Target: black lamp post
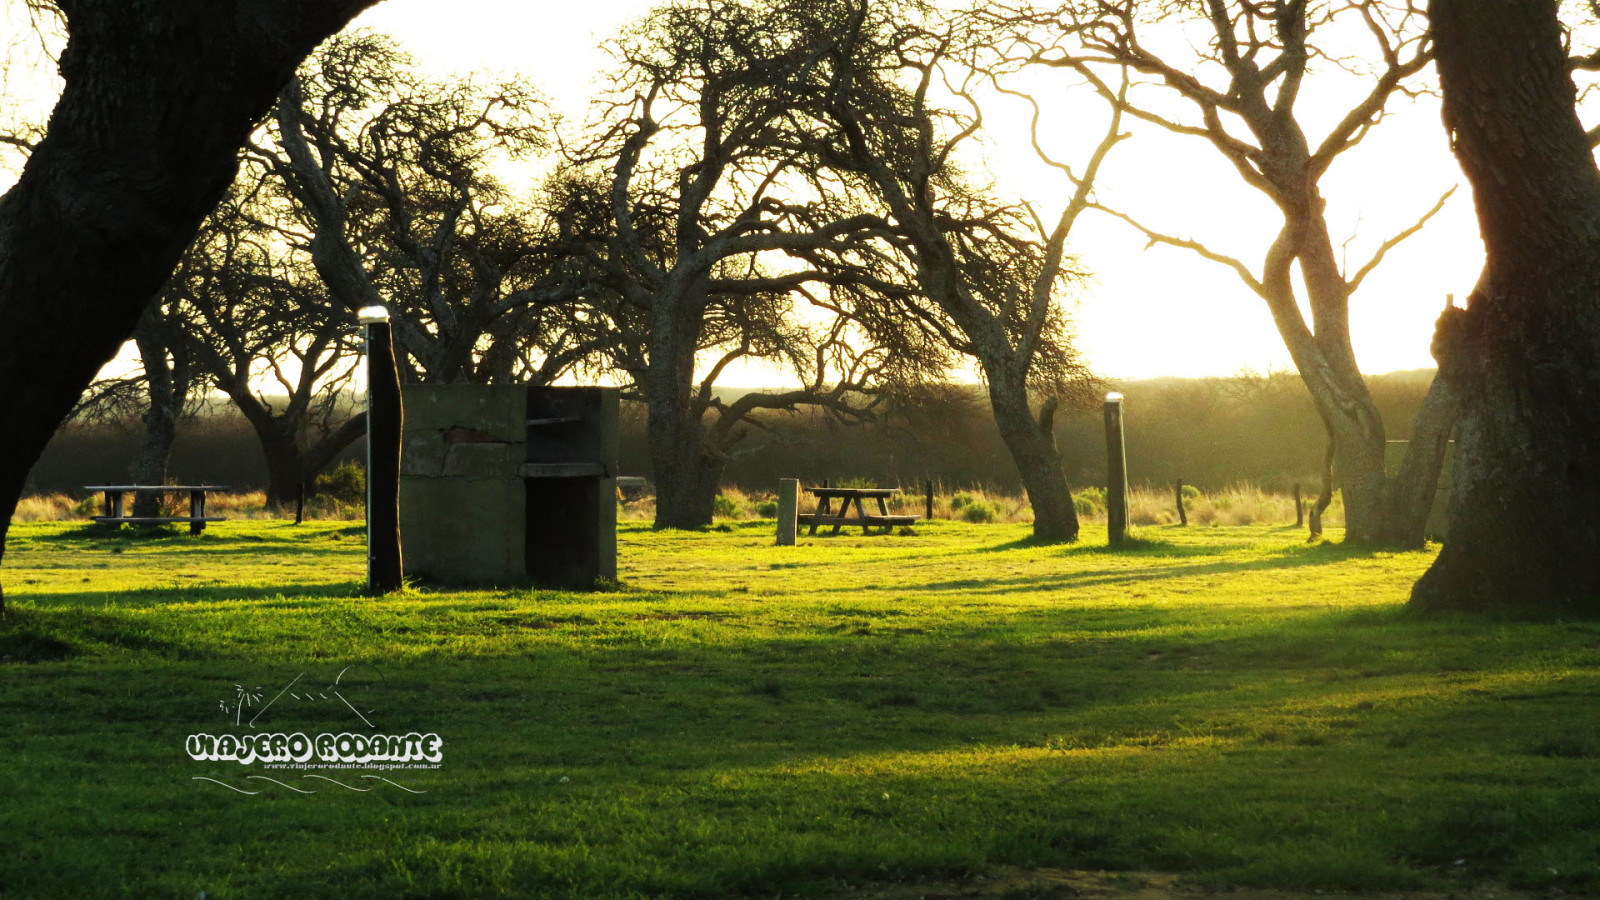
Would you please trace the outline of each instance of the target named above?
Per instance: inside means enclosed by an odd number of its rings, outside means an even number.
[[[367,352],[367,483],[366,516],[368,543],[367,589],[369,594],[380,595],[401,589],[403,585],[403,568],[400,540],[398,504],[401,450],[402,408],[399,377],[393,349],[389,312],[383,306],[370,306],[358,311],[358,320],[364,326]]]

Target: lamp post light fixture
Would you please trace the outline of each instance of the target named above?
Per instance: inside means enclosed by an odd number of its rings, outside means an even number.
[[[366,439],[367,459],[366,526],[368,542],[367,590],[369,594],[380,595],[401,589],[403,585],[403,567],[400,548],[398,495],[400,472],[402,409],[399,379],[393,347],[389,312],[384,306],[369,306],[358,310],[357,317],[364,329],[367,355],[367,418]]]
[[[1109,544],[1114,547],[1122,545],[1125,541],[1128,523],[1128,490],[1122,402],[1124,398],[1120,392],[1110,392],[1105,397],[1104,414],[1107,454],[1107,489],[1106,494],[1108,537]]]

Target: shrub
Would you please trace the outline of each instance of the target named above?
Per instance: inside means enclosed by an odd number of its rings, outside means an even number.
[[[625,500],[621,505],[619,511],[619,520],[630,521],[649,521],[653,519],[655,514],[655,499],[653,494],[647,494],[631,500]]]
[[[774,499],[760,501],[755,508],[756,515],[761,518],[776,518],[779,511],[779,503]]]
[[[992,523],[997,517],[997,512],[993,504],[986,500],[974,498],[965,503],[960,509],[960,516],[965,521],[973,523]]]
[[[726,493],[720,493],[715,497],[713,511],[715,517],[736,519],[744,517],[744,507],[740,500]]]
[[[1193,485],[1185,484],[1181,490],[1181,496],[1186,503],[1193,502],[1201,497],[1201,491]]]
[[[1099,515],[1105,511],[1105,493],[1103,489],[1091,486],[1079,489],[1074,495],[1075,510],[1079,516]]]
[[[75,516],[87,516],[97,512],[98,497],[93,495],[76,504],[64,494],[51,494],[49,495],[33,495],[20,498],[13,514],[13,521],[57,521]]]
[[[313,481],[312,493],[343,504],[354,504],[363,502],[366,495],[366,480],[364,466],[356,460],[345,460],[329,472],[317,475]]]
[[[952,511],[959,511],[971,504],[978,501],[976,497],[970,493],[964,492],[958,492],[951,497],[950,504]]]

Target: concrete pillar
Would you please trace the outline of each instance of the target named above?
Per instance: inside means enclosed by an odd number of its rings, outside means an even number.
[[[799,484],[798,479],[780,479],[777,495],[778,509],[776,545],[781,546],[792,546],[796,545]]]

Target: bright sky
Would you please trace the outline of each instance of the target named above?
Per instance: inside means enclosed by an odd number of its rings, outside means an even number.
[[[1145,246],[1142,237],[1120,222],[1089,212],[1078,224],[1069,247],[1094,275],[1074,314],[1081,348],[1097,372],[1114,378],[1227,375],[1243,370],[1293,369],[1264,306],[1230,271],[1177,249]],[[592,79],[608,61],[595,45],[652,5],[644,0],[590,0],[568,4],[489,0],[384,0],[356,23],[393,34],[431,71],[513,71],[531,78],[571,119],[581,119]],[[1276,212],[1208,148],[1197,141],[1141,129],[1116,149],[1101,175],[1099,197],[1161,232],[1201,240],[1219,251],[1238,256],[1255,271],[1276,227]],[[1390,255],[1353,300],[1352,325],[1358,359],[1369,374],[1431,366],[1428,343],[1446,293],[1465,298],[1483,262],[1469,193],[1464,187],[1428,227]],[[1323,179],[1335,241],[1348,239],[1351,271],[1387,236],[1410,225],[1460,178],[1431,97],[1412,104],[1402,98],[1392,115]],[[1044,219],[1053,221],[1066,188],[1059,176],[1037,163],[1028,144],[1020,105],[985,110],[995,134],[988,149],[989,167],[1003,193],[1033,201]],[[1046,141],[1059,141],[1060,156],[1080,162],[1104,128],[1104,110],[1095,102],[1075,103],[1047,124]],[[754,371],[726,376],[728,384],[753,384],[773,380]],[[0,188],[10,177],[0,168]]]

